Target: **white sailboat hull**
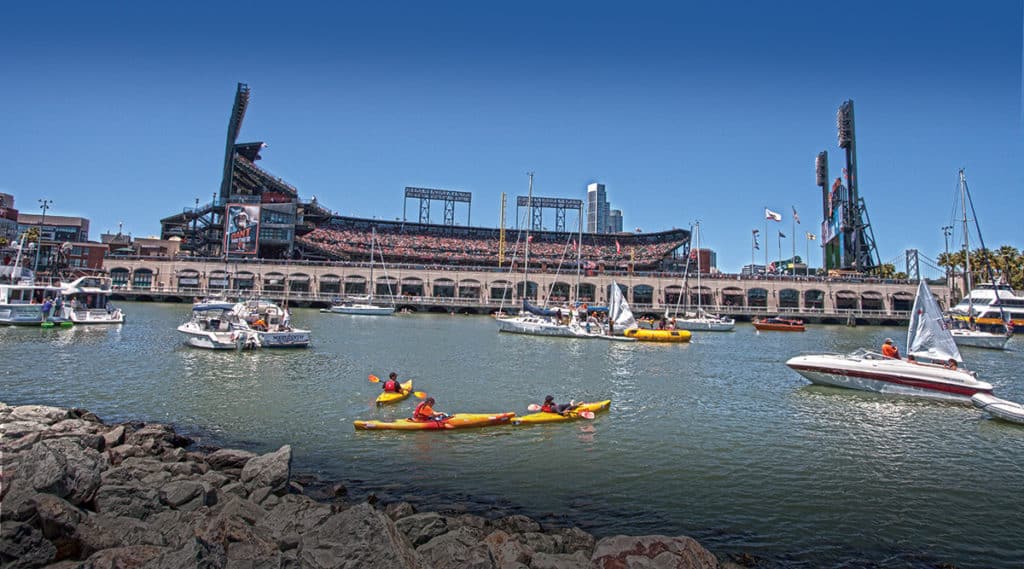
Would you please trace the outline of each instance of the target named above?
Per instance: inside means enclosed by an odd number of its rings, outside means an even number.
[[[735,327],[735,321],[731,319],[697,318],[688,318],[682,319],[676,318],[675,325],[676,329],[691,331],[732,331]]]
[[[957,346],[965,346],[978,348],[1004,350],[1010,336],[1004,334],[997,334],[974,330],[962,330],[954,329],[950,331]]]
[[[556,337],[585,337],[585,331],[575,328],[571,325],[557,324],[547,319],[531,317],[512,317],[495,319],[498,325],[499,332]]]
[[[353,304],[345,306],[333,306],[325,312],[354,315],[364,315],[381,316],[392,315],[395,311],[395,307],[377,306],[370,304]]]
[[[967,403],[974,394],[991,392],[992,385],[978,380],[970,373],[962,370],[953,370],[937,365],[885,358],[879,354],[868,352],[863,354],[851,354],[847,355],[831,354],[797,356],[785,362],[788,366],[812,383],[879,393],[926,398]]]

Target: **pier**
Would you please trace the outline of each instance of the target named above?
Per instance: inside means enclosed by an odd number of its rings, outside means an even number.
[[[370,283],[370,265],[363,263],[306,263],[290,261],[199,259],[176,260],[150,257],[123,258],[115,257],[107,259],[116,299],[181,303],[212,295],[240,298],[259,297],[303,307],[324,308],[348,296],[366,296],[373,286],[374,303],[395,305],[399,311],[438,313],[489,314],[499,310],[516,313],[524,295],[523,272],[511,272],[509,268],[424,265],[398,265],[375,269],[374,283]],[[530,272],[524,294],[531,302],[557,304],[579,301],[599,305],[606,304],[612,281],[618,282],[636,315],[657,317],[689,304],[691,311],[698,303],[712,311],[745,320],[768,315],[782,314],[815,323],[900,325],[908,322],[916,289],[916,282],[890,279],[845,279],[784,275],[702,275],[700,288],[693,274],[688,280],[678,273],[589,271],[580,277],[577,294],[575,274],[561,274],[542,268]],[[943,308],[950,306],[950,289],[943,285],[929,285]]]

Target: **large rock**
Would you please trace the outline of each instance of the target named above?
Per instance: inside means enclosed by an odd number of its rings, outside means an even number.
[[[114,447],[123,444],[125,437],[125,428],[123,425],[119,425],[106,431],[103,435],[105,442],[105,448]]]
[[[317,503],[308,497],[295,495],[287,495],[282,498],[281,503],[274,507],[258,524],[270,530],[272,536],[281,544],[290,544],[297,543],[298,536],[313,530],[332,515],[331,507]]]
[[[192,440],[187,437],[177,434],[172,427],[167,425],[155,424],[148,424],[126,435],[126,442],[129,444],[149,447],[154,449],[168,447],[185,447],[192,443]]]
[[[137,569],[158,558],[162,555],[171,552],[166,548],[149,545],[133,545],[135,546],[118,547],[99,551],[90,556],[85,563],[86,569]]]
[[[510,534],[524,533],[529,532],[537,532],[541,531],[541,525],[534,520],[526,516],[520,515],[511,515],[493,521],[492,526],[496,529],[504,531]]]
[[[47,429],[47,425],[43,423],[32,421],[10,421],[0,425],[0,435],[4,441],[13,441],[34,433],[42,433]]]
[[[578,551],[572,554],[559,554],[537,553],[532,556],[530,564],[530,569],[591,569],[590,558],[583,551]]]
[[[265,487],[278,494],[285,493],[290,474],[292,454],[290,445],[284,445],[277,451],[250,459],[242,470],[240,481],[250,493],[259,488]]]
[[[687,536],[673,537],[654,535],[650,536],[616,536],[602,539],[598,541],[591,559],[593,569],[715,569],[719,566],[716,557],[705,549],[695,540]]]
[[[23,406],[18,406],[13,408],[8,418],[9,421],[25,421],[39,423],[46,425],[52,425],[60,421],[69,417],[68,411],[60,408],[40,405],[27,405]]]
[[[12,521],[4,521],[0,526],[0,565],[6,569],[27,569],[44,566],[54,560],[56,553],[56,547],[34,528],[24,523]]]
[[[159,495],[160,501],[173,509],[184,510],[193,510],[210,504],[213,498],[213,489],[201,482],[190,480],[179,480],[166,483],[160,488]]]
[[[496,530],[483,539],[483,543],[496,565],[500,569],[509,569],[528,564],[534,551],[504,531]]]
[[[303,566],[314,569],[334,567],[369,569],[419,569],[428,567],[420,555],[414,550],[388,517],[367,503],[363,503],[330,517],[314,531],[302,536],[300,546],[300,561]]]
[[[205,461],[215,470],[228,471],[237,471],[239,474],[248,461],[258,456],[256,453],[241,450],[229,449],[221,449],[212,453],[205,457]]]
[[[219,569],[228,566],[228,560],[223,548],[218,544],[207,543],[193,537],[182,547],[176,547],[170,548],[156,557],[151,559],[145,563],[145,569]]]
[[[431,512],[416,514],[404,517],[395,522],[396,528],[404,534],[415,547],[419,546],[426,543],[432,539],[449,531],[448,525],[445,517],[437,513]]]
[[[156,513],[164,508],[160,503],[157,490],[149,487],[138,485],[105,485],[100,487],[96,494],[95,501],[95,508],[98,513],[106,514],[112,516],[121,516],[139,519],[144,519],[150,515]]]
[[[491,569],[495,567],[486,547],[480,543],[482,530],[467,526],[463,526],[442,535],[438,536],[416,549],[434,568],[459,569]]]
[[[73,504],[80,505],[91,501],[101,483],[101,475],[108,465],[106,457],[92,448],[84,448],[75,439],[61,438],[41,441],[32,447],[23,463],[24,478],[37,491],[50,493],[66,499]]]

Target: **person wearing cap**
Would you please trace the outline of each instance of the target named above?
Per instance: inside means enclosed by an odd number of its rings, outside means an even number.
[[[882,346],[881,351],[883,356],[887,358],[894,359],[900,359],[900,355],[898,349],[891,338],[886,338]]]

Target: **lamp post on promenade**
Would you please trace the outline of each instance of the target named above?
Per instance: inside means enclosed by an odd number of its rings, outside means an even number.
[[[46,213],[52,202],[52,200],[46,199],[39,199],[40,206],[42,210],[42,216],[38,232],[37,231],[36,254],[33,267],[33,277],[37,273],[41,249],[41,244],[43,227],[45,224],[45,219]]]

